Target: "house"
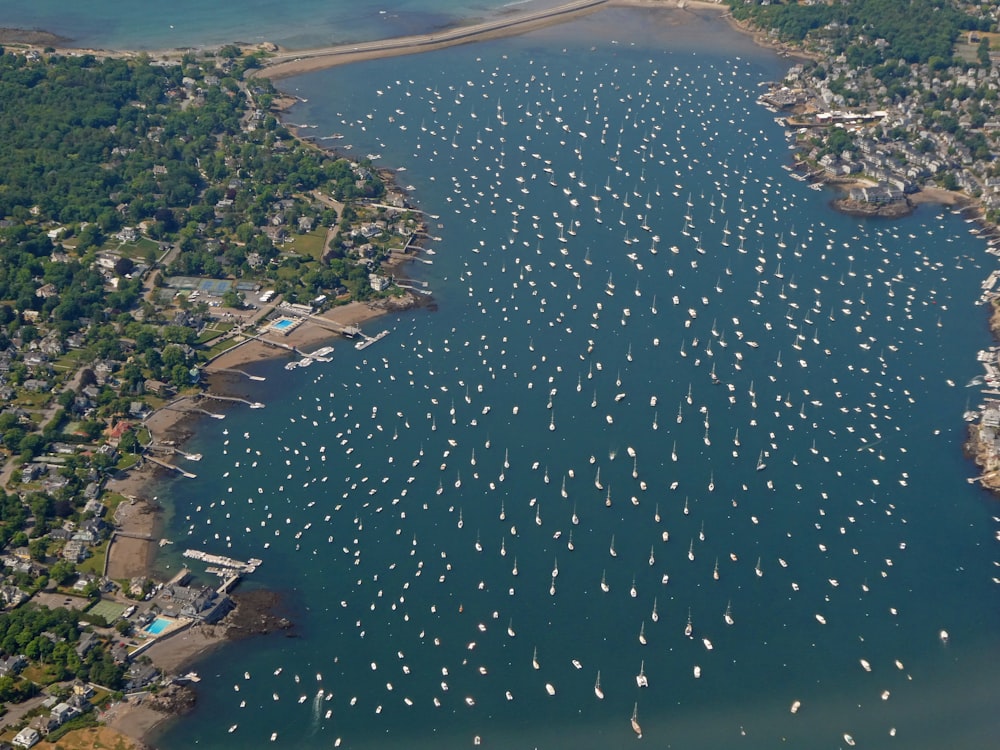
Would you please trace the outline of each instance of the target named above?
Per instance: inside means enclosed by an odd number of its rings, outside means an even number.
[[[0,603],[6,609],[13,609],[29,599],[28,594],[22,591],[15,586],[9,585],[4,585],[0,587]],[[33,570],[34,566],[29,563],[16,562],[16,565],[10,566],[16,572],[24,572],[30,574]],[[27,568],[27,570],[22,569]]]
[[[86,557],[86,547],[84,542],[75,539],[67,542],[62,551],[62,557],[67,560],[74,563],[82,562]]]
[[[131,666],[126,674],[125,691],[129,692],[139,690],[145,687],[155,681],[159,675],[159,670],[151,664],[146,664],[136,663]]]
[[[149,404],[142,401],[134,401],[129,404],[128,411],[130,417],[134,417],[137,419],[144,419],[154,412],[149,408]]]
[[[74,696],[78,696],[86,700],[94,696],[95,692],[93,688],[87,683],[77,678],[72,684],[72,688]]]
[[[39,732],[30,727],[26,727],[16,734],[11,743],[17,747],[26,748],[30,748],[39,742],[41,738]]]
[[[7,657],[7,658],[0,660],[0,677],[13,676],[17,674],[28,665],[28,660],[24,655],[18,654]]]
[[[98,642],[97,635],[92,632],[82,632],[74,650],[81,659]],[[74,693],[76,690],[76,684],[74,684]],[[80,683],[85,686],[89,688],[85,683]],[[93,692],[91,688],[91,695]]]
[[[174,389],[167,384],[161,381],[152,379],[148,379],[144,381],[144,387],[146,391],[152,394],[160,396],[168,396],[173,395]]]
[[[34,717],[28,726],[37,732],[41,736],[46,736],[60,725],[60,722],[50,714],[46,715],[41,715]]]
[[[80,710],[77,708],[65,702],[63,702],[56,705],[51,712],[51,716],[58,721],[59,725],[60,725],[80,714]]]

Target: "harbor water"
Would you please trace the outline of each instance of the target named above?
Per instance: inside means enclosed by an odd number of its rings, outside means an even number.
[[[428,218],[430,252],[404,272],[431,285],[437,307],[373,321],[365,331],[391,333],[364,351],[336,341],[332,361],[286,372],[282,360],[259,366],[267,382],[246,386],[265,409],[231,409],[224,420],[204,420],[188,449],[203,454],[196,480],[173,480],[158,491],[172,512],[168,536],[183,546],[264,562],[247,584],[284,592],[295,636],[261,638],[225,647],[199,665],[198,706],[157,739],[157,746],[417,748],[608,748],[634,741],[633,709],[646,743],[679,748],[987,747],[996,732],[997,501],[966,481],[976,470],[962,455],[964,409],[978,400],[976,351],[991,344],[985,313],[973,303],[995,261],[961,215],[930,205],[901,220],[860,220],[833,211],[831,193],[794,178],[786,134],[755,101],[761,82],[779,79],[789,64],[717,22],[695,15],[614,10],[524,36],[316,73],[282,82],[306,101],[288,114],[307,134],[394,168]],[[159,562],[170,571],[185,563],[169,546]]]
[[[295,49],[434,32],[460,22],[489,18],[527,8],[543,8],[558,5],[560,0],[386,0],[377,4],[349,2],[342,0],[243,0],[239,3],[225,2],[206,3],[201,0],[176,0],[166,5],[126,0],[96,0],[86,3],[68,3],[63,0],[6,0],[0,20],[2,27],[45,30],[68,39],[79,48],[160,50],[211,47],[235,42],[249,44],[268,42]]]

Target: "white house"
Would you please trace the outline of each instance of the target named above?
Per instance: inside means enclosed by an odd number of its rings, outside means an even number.
[[[37,730],[27,727],[18,732],[12,741],[12,744],[18,747],[27,748],[31,748],[40,741],[40,736]]]

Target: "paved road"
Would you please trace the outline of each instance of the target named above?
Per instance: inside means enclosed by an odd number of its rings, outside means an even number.
[[[342,61],[337,58],[361,55],[368,57],[400,54],[419,51],[423,48],[435,48],[468,42],[477,37],[497,33],[516,33],[523,27],[568,15],[596,9],[607,4],[610,0],[575,0],[560,6],[514,15],[434,33],[332,46],[307,50],[281,52],[269,58],[260,74],[273,78],[302,72],[301,61],[314,60],[316,64],[309,69],[332,66]]]

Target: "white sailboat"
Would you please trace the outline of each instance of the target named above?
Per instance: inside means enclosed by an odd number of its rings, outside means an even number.
[[[642,660],[639,673],[636,677],[637,686],[641,688],[648,688],[648,680],[644,672],[644,662]]]

